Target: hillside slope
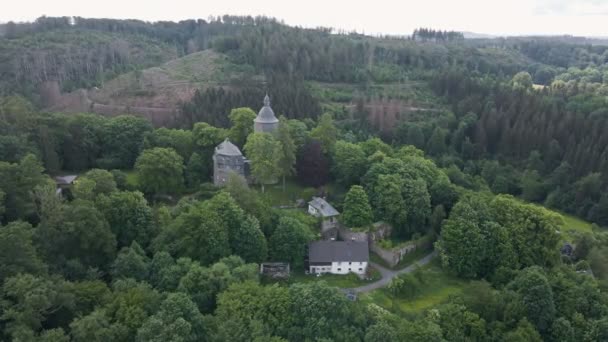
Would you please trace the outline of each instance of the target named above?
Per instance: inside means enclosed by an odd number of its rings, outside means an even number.
[[[264,77],[256,74],[252,68],[231,63],[227,56],[210,50],[205,50],[171,60],[161,65],[141,70],[128,72],[106,82],[99,87],[94,87],[90,89],[82,89],[57,96],[55,101],[47,108],[52,111],[75,112],[87,111],[107,115],[114,115],[128,113],[144,116],[152,121],[156,126],[171,126],[175,117],[178,113],[180,104],[191,100],[196,90],[212,87],[233,88],[245,83],[260,83],[264,81]]]
[[[177,57],[177,53],[175,48],[158,40],[135,34],[122,34],[89,30],[66,29],[41,32],[13,39],[0,38],[0,94],[17,92],[26,96],[36,103],[44,105],[46,101],[53,101],[47,97],[53,94],[45,94],[48,87],[47,82],[56,82],[59,90],[70,91],[75,89],[92,87],[129,70],[154,66]]]

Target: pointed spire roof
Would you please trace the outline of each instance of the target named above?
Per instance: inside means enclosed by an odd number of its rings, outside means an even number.
[[[227,138],[215,148],[215,153],[219,155],[232,156],[242,156],[242,154],[240,150],[237,146],[230,142],[228,138]]]
[[[274,112],[270,106],[270,99],[267,93],[264,99],[264,106],[262,107],[254,121],[254,122],[259,123],[276,123],[279,121],[276,117]]]

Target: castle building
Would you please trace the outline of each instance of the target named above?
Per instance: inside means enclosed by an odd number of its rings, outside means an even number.
[[[243,155],[238,147],[232,143],[231,143],[227,137],[224,142],[220,143],[215,149],[213,157],[214,169],[214,184],[217,186],[221,186],[225,184],[228,179],[229,174],[232,172],[242,176],[247,179],[249,172],[249,162]]]
[[[278,129],[279,121],[276,117],[274,112],[270,106],[270,99],[267,94],[264,99],[264,106],[260,110],[257,116],[254,120],[254,132],[259,133],[272,133]]]
[[[217,186],[223,186],[226,182],[230,173],[233,172],[242,176],[249,181],[251,181],[249,174],[249,160],[245,158],[239,148],[227,139],[219,144],[215,149],[213,157],[214,169],[214,184]],[[254,120],[254,131],[257,133],[272,133],[278,129],[279,122],[270,106],[270,100],[267,94],[264,99],[264,105],[259,112],[257,116]]]

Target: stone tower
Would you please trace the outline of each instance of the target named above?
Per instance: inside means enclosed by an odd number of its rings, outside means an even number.
[[[272,133],[278,129],[279,121],[276,117],[270,105],[270,99],[267,94],[264,99],[264,105],[259,112],[257,116],[254,120],[254,131],[257,133]]]
[[[233,172],[247,179],[249,162],[242,154],[238,147],[230,142],[227,137],[224,142],[220,143],[215,149],[213,157],[214,167],[214,184],[217,186],[223,186],[227,180],[230,173]]]

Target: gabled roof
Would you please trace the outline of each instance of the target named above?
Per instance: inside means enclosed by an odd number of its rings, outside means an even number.
[[[326,240],[322,241],[316,241],[309,244],[309,263],[324,262],[365,262],[369,261],[369,254],[368,243],[364,241],[337,241]]]
[[[228,138],[227,138],[215,148],[215,153],[220,155],[231,156],[242,156],[242,154],[240,150],[237,146],[230,142]]]
[[[264,105],[260,110],[257,116],[254,121],[254,122],[259,123],[276,123],[280,121],[276,118],[276,117],[274,112],[270,106],[270,99],[268,95],[266,95],[264,99]]]
[[[75,175],[66,175],[64,176],[57,176],[54,178],[56,182],[56,184],[61,185],[69,185],[73,183],[76,179],[79,176]]]
[[[322,198],[317,197],[313,197],[311,201],[307,203],[317,210],[322,215],[320,216],[327,217],[336,216],[340,214],[334,207]]]

